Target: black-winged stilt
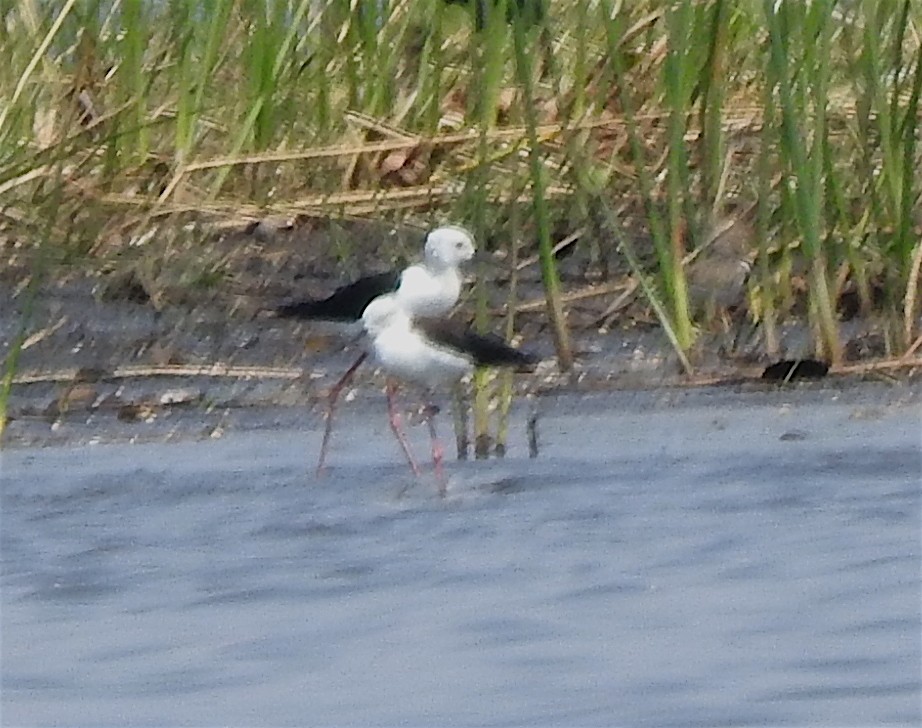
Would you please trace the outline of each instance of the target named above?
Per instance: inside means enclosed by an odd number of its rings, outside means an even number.
[[[414,317],[403,308],[398,296],[386,295],[373,300],[365,309],[362,319],[368,339],[368,348],[377,364],[388,374],[387,397],[390,424],[413,472],[418,475],[419,471],[400,426],[400,417],[396,407],[394,378],[420,385],[428,389],[445,383],[457,381],[478,367],[512,367],[520,371],[532,371],[539,360],[535,355],[511,347],[498,336],[478,334],[467,327],[443,318]],[[438,409],[429,405],[427,417],[432,449],[432,455],[441,490],[444,495],[444,482],[442,469],[443,449],[436,433],[433,418]]]
[[[355,335],[362,331],[362,316],[368,305],[382,295],[393,295],[403,310],[414,316],[441,316],[449,312],[458,300],[462,285],[460,266],[474,258],[475,248],[472,235],[461,226],[448,225],[433,229],[426,237],[422,262],[402,270],[396,270],[362,278],[337,290],[327,298],[302,300],[276,307],[275,314],[282,317],[341,323]],[[367,347],[331,389],[328,396],[325,428],[316,474],[322,474],[331,433],[334,413],[339,396],[368,355]]]

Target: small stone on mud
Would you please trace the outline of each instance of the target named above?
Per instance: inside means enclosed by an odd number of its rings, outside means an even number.
[[[262,242],[269,242],[274,240],[280,231],[287,231],[293,229],[293,222],[290,218],[280,217],[266,217],[260,220],[252,222],[246,227],[245,232],[253,236]]]
[[[125,422],[135,422],[139,421],[150,422],[156,417],[156,413],[153,407],[146,403],[130,403],[122,406],[118,409],[117,420]]]
[[[107,370],[99,367],[81,367],[76,371],[73,382],[84,383],[97,382],[108,374]]]
[[[184,404],[196,401],[202,397],[202,393],[199,389],[190,387],[184,388],[177,388],[164,391],[159,398],[160,405],[171,405]]]
[[[139,304],[147,304],[150,300],[150,295],[134,270],[129,270],[112,274],[104,279],[97,289],[101,301],[126,301]]]

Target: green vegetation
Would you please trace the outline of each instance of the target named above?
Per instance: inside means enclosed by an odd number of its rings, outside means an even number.
[[[571,363],[561,283],[555,270],[554,238],[580,230],[579,243],[595,258],[620,250],[687,368],[702,316],[691,303],[687,262],[709,245],[716,222],[741,210],[753,210],[749,309],[771,350],[781,323],[806,311],[818,355],[837,363],[842,357],[839,312],[844,292],[857,294],[863,312],[878,319],[891,354],[907,352],[919,335],[922,204],[919,97],[922,86],[922,4],[913,0],[635,0],[559,0],[534,13],[520,0],[470,4],[397,0],[212,0],[201,2],[11,0],[3,7],[0,40],[0,240],[45,246],[50,276],[58,265],[100,266],[153,224],[246,221],[264,216],[381,217],[427,225],[435,219],[461,221],[504,245],[510,238],[509,219],[518,219],[516,234],[538,246],[550,320],[563,369]]]

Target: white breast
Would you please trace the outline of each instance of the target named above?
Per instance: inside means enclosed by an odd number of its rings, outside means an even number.
[[[401,308],[412,316],[441,316],[447,314],[458,301],[461,288],[461,278],[456,269],[449,269],[435,273],[421,265],[415,265],[406,269],[401,276],[401,282],[396,294],[397,300]]]

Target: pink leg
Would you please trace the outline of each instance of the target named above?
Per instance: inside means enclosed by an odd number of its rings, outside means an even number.
[[[390,426],[404,453],[411,469],[416,476],[420,476],[420,470],[410,450],[406,437],[401,428],[401,417],[397,409],[395,397],[397,388],[393,381],[389,379],[386,386],[387,401],[388,407]]]
[[[434,419],[439,410],[435,406],[430,404],[425,407],[425,415],[430,435],[431,443],[431,451],[436,475],[438,482],[440,495],[445,496],[447,492],[446,480],[443,465],[444,453],[444,449],[440,440],[437,435]]]
[[[318,477],[323,476],[326,456],[332,431],[334,412],[341,392],[354,376],[357,370],[367,357],[367,352],[363,352],[331,389],[328,396],[327,407],[325,418],[325,428],[316,473]]]

